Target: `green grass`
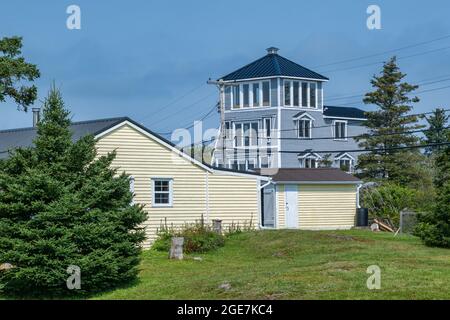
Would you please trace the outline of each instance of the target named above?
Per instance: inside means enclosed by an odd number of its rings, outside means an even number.
[[[263,231],[234,235],[227,240],[225,247],[213,252],[188,256],[182,261],[169,260],[166,253],[146,251],[143,255],[139,280],[135,284],[96,296],[95,299],[450,299],[450,250],[424,247],[418,238],[410,236],[394,236],[388,233],[375,233],[360,230],[342,231],[304,231],[282,230],[280,231]],[[378,265],[381,269],[381,290],[368,290],[365,283],[370,275],[365,271],[369,265]],[[227,291],[217,288],[223,282],[231,283],[231,289]],[[201,257],[203,261],[196,261],[192,257]]]

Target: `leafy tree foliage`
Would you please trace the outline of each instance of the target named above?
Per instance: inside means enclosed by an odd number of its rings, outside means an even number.
[[[410,93],[419,87],[402,81],[406,75],[399,70],[395,56],[384,64],[381,74],[372,78],[371,83],[375,90],[365,95],[364,103],[376,105],[378,110],[367,112],[365,125],[369,128],[369,132],[356,138],[360,147],[371,151],[359,156],[357,167],[360,171],[360,176],[364,178],[406,184],[417,181],[424,176],[421,164],[424,159],[419,150],[401,148],[418,146],[419,137],[409,132],[424,127],[418,124],[418,116],[409,114],[413,108],[412,104],[420,100],[416,97],[409,97]]]
[[[435,162],[437,171],[434,182],[435,184],[437,195],[436,205],[431,213],[420,216],[421,223],[417,226],[417,234],[421,237],[425,244],[432,246],[437,246],[450,248],[450,146],[446,145],[437,153]],[[446,141],[450,141],[450,133],[447,129],[446,134]]]
[[[0,102],[4,102],[8,96],[15,101],[19,108],[23,108],[26,112],[28,107],[34,102],[37,97],[37,89],[35,85],[27,86],[23,85],[23,81],[33,81],[40,76],[40,73],[36,66],[25,61],[25,60],[21,55],[22,41],[21,37],[4,38],[0,39]]]
[[[95,141],[92,136],[85,136],[76,142],[72,141],[69,116],[59,92],[53,87],[44,103],[42,120],[38,126],[34,147],[13,150],[8,159],[0,163],[0,263],[11,263],[14,267],[7,271],[0,272],[0,288],[7,294],[26,296],[41,294],[54,295],[70,295],[92,292],[113,287],[136,277],[140,254],[140,244],[144,239],[144,232],[140,226],[147,218],[140,205],[130,205],[133,196],[129,190],[129,177],[110,168],[115,156],[114,152],[103,157],[96,154]],[[67,269],[71,264],[81,268],[81,290],[68,290],[66,283],[69,276]]]

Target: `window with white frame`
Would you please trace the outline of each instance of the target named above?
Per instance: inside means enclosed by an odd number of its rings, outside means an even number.
[[[312,120],[308,118],[301,118],[297,120],[298,139],[299,138],[306,139],[310,139],[312,136]]]
[[[346,121],[336,120],[335,119],[333,127],[334,129],[334,139],[337,140],[346,140],[347,138],[347,123]]]
[[[292,98],[293,106],[297,107],[300,106],[300,89],[300,85],[298,81],[293,81],[293,96]]]
[[[344,171],[349,173],[353,172],[354,162],[355,164],[354,158],[349,155],[349,154],[346,153],[336,158],[336,163],[339,168]]]
[[[248,84],[244,84],[242,85],[243,95],[243,107],[246,108],[250,107],[250,85]]]
[[[316,108],[317,104],[316,100],[317,98],[316,87],[317,87],[315,83],[309,83],[309,106],[312,108]]]
[[[352,172],[352,160],[350,159],[346,159],[344,158],[339,160],[339,165],[340,169],[346,172]]]
[[[290,106],[291,104],[291,81],[284,80],[284,105],[286,106]]]
[[[302,157],[299,157],[300,165],[301,168],[318,168],[319,164],[321,158],[318,155],[314,154],[308,154]]]
[[[262,98],[263,106],[270,106],[270,83],[269,81],[265,81],[263,82],[262,83]]]
[[[258,146],[258,122],[246,122],[242,123],[235,123],[235,146],[237,147],[246,146],[244,147],[254,146]]]
[[[154,207],[167,207],[172,206],[173,200],[173,180],[169,178],[153,178],[152,181],[153,186],[152,187],[152,200],[153,198],[152,205]]]
[[[252,84],[253,102],[253,106],[256,107],[260,106],[260,84],[258,83],[254,83]]]
[[[234,86],[233,87],[233,108],[240,108],[240,86],[238,85]]]
[[[302,107],[307,107],[309,106],[308,101],[308,83],[304,82],[302,82],[301,89],[302,95],[301,93],[302,101]]]
[[[263,123],[264,135],[266,138],[270,138],[271,137],[272,127],[272,118],[263,118]]]

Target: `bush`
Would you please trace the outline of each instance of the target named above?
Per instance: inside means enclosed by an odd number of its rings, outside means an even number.
[[[376,187],[366,188],[361,190],[361,201],[363,206],[369,209],[370,218],[380,217],[381,218],[389,218],[397,227],[399,224],[399,219],[400,211],[406,208],[413,209],[417,209],[418,205],[417,200],[419,198],[419,194],[416,190],[406,187],[391,183],[387,183]]]
[[[157,238],[153,244],[152,248],[159,251],[169,251],[172,237],[184,237],[184,253],[201,253],[216,249],[223,246],[225,242],[225,236],[217,233],[212,229],[212,226],[203,223],[205,222],[201,221],[190,224],[185,224],[182,228],[177,229],[172,226],[168,227],[166,223],[160,227],[157,233]]]

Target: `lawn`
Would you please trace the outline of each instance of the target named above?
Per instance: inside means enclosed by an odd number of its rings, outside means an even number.
[[[167,254],[150,250],[144,252],[139,279],[135,284],[96,296],[95,299],[450,299],[450,250],[425,247],[417,238],[410,236],[394,236],[388,233],[375,233],[361,230],[339,231],[307,231],[282,230],[278,231],[261,231],[234,235],[227,240],[225,247],[213,252],[188,256],[182,261],[172,261],[167,258]],[[381,269],[381,290],[368,290],[366,284],[369,275],[365,271],[369,265],[378,265]],[[232,286],[227,290],[218,288],[224,281]]]

